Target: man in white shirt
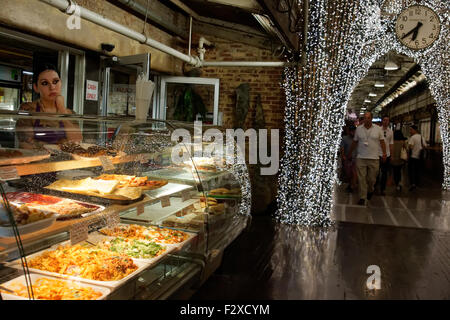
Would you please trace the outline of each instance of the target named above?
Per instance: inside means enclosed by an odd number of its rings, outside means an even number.
[[[365,205],[366,199],[370,200],[373,194],[375,184],[379,169],[379,148],[381,145],[382,155],[382,162],[386,162],[386,146],[383,133],[380,127],[372,124],[372,113],[367,111],[364,115],[364,125],[360,125],[356,130],[352,145],[347,156],[349,160],[354,149],[357,145],[357,157],[356,164],[359,183],[359,192],[360,200],[358,201],[358,205]]]
[[[421,152],[423,148],[427,146],[426,142],[423,139],[421,135],[418,130],[417,126],[413,125],[410,128],[410,137],[408,141],[409,148],[411,152],[408,165],[409,169],[409,173],[410,191],[414,190],[418,184],[419,180],[419,175],[421,168],[420,169],[421,159]]]
[[[387,182],[387,178],[390,168],[390,164],[391,154],[393,154],[394,139],[393,138],[393,131],[388,127],[390,122],[390,118],[388,116],[384,116],[382,120],[382,126],[381,128],[383,135],[386,147],[386,155],[387,153],[386,161],[382,162],[382,157],[383,153],[381,147],[379,148],[380,166],[381,173],[380,186],[381,195],[385,196],[385,191]]]

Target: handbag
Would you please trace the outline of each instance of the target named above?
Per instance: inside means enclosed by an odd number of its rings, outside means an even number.
[[[401,151],[400,155],[400,159],[404,160],[405,161],[409,160],[408,159],[407,151],[405,147],[403,145]]]

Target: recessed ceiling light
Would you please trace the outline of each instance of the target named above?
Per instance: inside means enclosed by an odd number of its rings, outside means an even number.
[[[374,85],[376,87],[380,87],[381,88],[385,86],[385,84],[384,83],[380,81],[376,81]]]
[[[377,94],[370,92],[368,95],[371,97],[373,97],[377,96]]]
[[[367,99],[366,100],[365,98],[364,103],[371,103],[371,101]]]

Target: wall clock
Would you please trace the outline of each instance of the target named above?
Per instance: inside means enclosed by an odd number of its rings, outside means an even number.
[[[412,5],[401,12],[397,18],[395,29],[396,35],[399,41],[408,48],[415,50],[421,50],[429,47],[438,39],[440,34],[441,24],[438,16],[434,10],[426,6],[420,5]]]

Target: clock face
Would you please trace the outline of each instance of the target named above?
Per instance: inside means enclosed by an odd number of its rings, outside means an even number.
[[[416,50],[424,49],[432,45],[439,37],[441,25],[438,15],[430,8],[422,5],[413,5],[401,12],[397,19],[395,29],[398,40],[404,45],[411,49]]]

